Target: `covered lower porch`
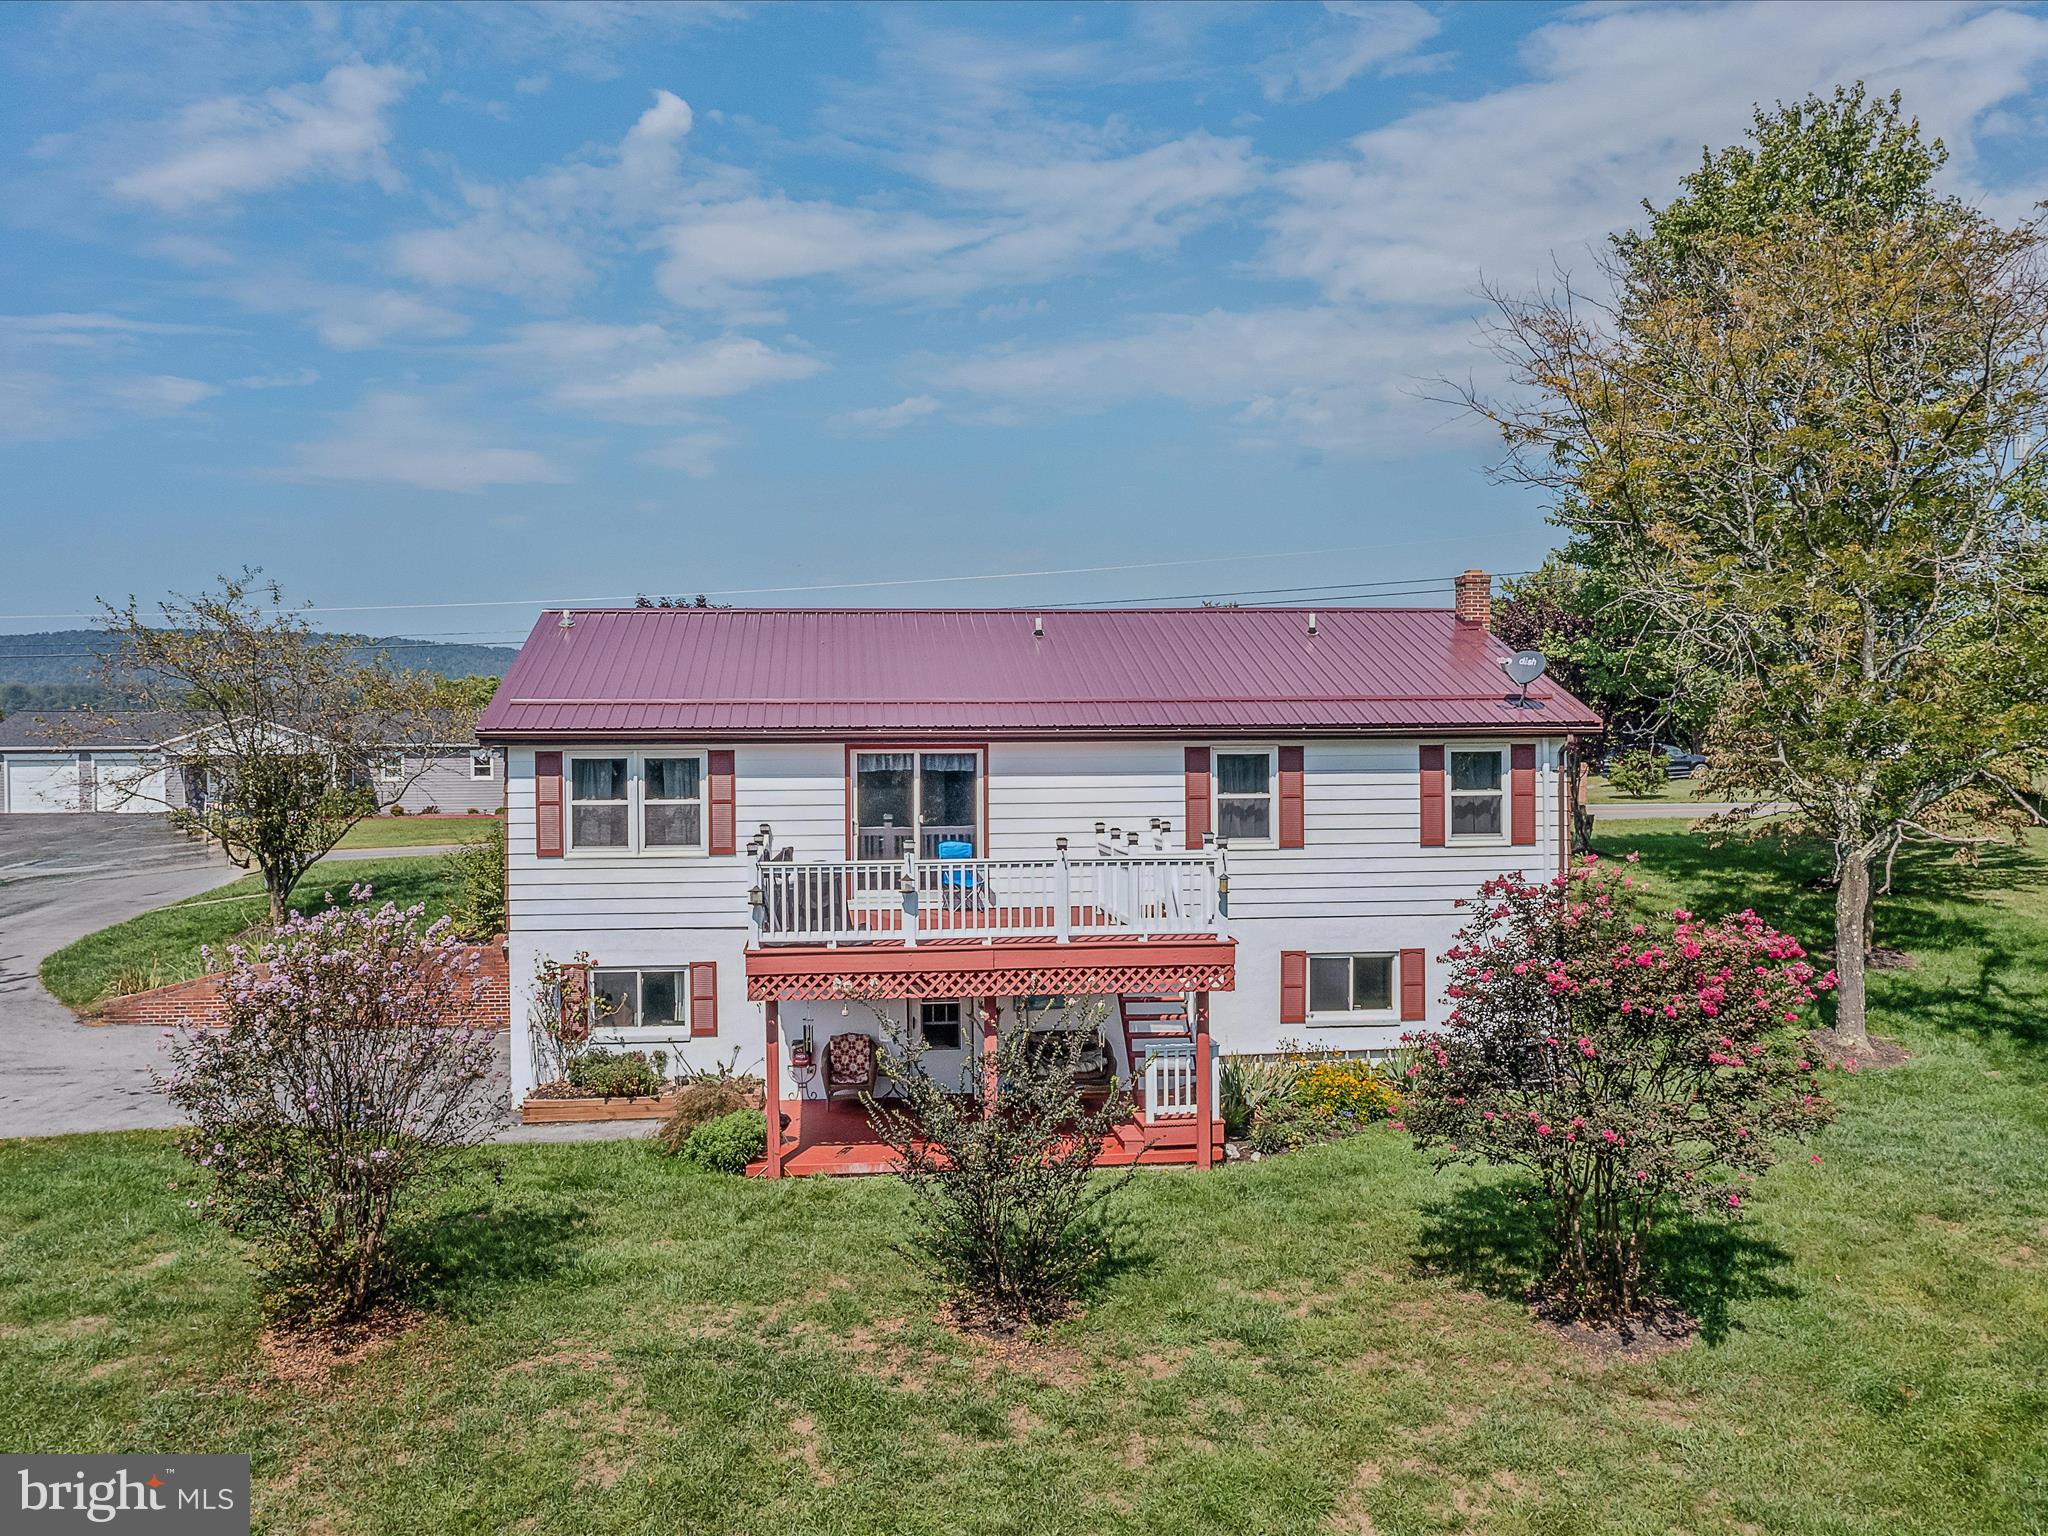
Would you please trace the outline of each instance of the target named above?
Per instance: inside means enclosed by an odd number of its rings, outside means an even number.
[[[858,1063],[877,1026],[914,1028],[921,1017],[944,1019],[951,1067],[975,1073],[994,1061],[998,1032],[1007,1027],[1044,1027],[1048,1003],[1080,1000],[1101,1038],[1100,1089],[1084,1076],[1083,1095],[1106,1097],[1113,1079],[1125,1085],[1135,1109],[1095,1151],[1100,1164],[1179,1163],[1208,1168],[1222,1155],[1215,1054],[1209,1026],[1209,995],[1234,986],[1234,940],[1206,934],[1171,938],[979,941],[780,947],[748,952],[748,996],[763,1004],[767,1080],[775,1103],[766,1155],[748,1171],[762,1177],[820,1173],[863,1174],[891,1171],[894,1159],[866,1109]],[[990,1074],[977,1091],[986,1100],[999,1101],[1002,1087]],[[888,1080],[870,1076],[864,1092],[888,1098]]]

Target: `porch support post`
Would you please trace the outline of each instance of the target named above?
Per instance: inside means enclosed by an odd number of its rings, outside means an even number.
[[[1196,993],[1194,1012],[1194,1037],[1196,1073],[1197,1167],[1206,1170],[1213,1166],[1213,1092],[1209,1002],[1209,992],[1205,990]]]
[[[764,1003],[766,1026],[766,1060],[764,1076],[764,1114],[766,1130],[766,1178],[779,1179],[783,1172],[783,1150],[780,1109],[780,1077],[779,1002],[771,998]]]
[[[982,1004],[982,1069],[984,1076],[984,1116],[993,1116],[999,1089],[997,1061],[999,1032],[1000,1004],[997,999],[983,999]]]

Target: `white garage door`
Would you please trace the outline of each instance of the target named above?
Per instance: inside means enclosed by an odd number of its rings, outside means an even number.
[[[166,807],[167,772],[154,758],[146,759],[136,754],[94,754],[96,809],[102,812],[161,813]]]
[[[9,811],[19,813],[78,811],[80,782],[76,756],[42,756],[10,756],[6,763]]]

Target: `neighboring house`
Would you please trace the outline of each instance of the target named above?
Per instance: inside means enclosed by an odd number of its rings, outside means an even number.
[[[57,714],[17,713],[0,720],[0,813],[159,812],[182,788],[165,757],[163,743],[190,729],[184,716],[166,712],[133,711],[105,716],[80,716],[74,721]]]
[[[205,728],[197,718],[173,711],[118,711],[101,714],[20,713],[0,720],[0,813],[161,812],[200,804],[206,793],[205,771],[190,760],[192,745]],[[504,803],[504,756],[472,739],[437,745],[426,752],[394,753],[374,774],[381,805],[416,812],[432,807],[444,812],[496,812]]]
[[[1215,1055],[1274,1052],[1287,1040],[1350,1053],[1383,1052],[1445,1014],[1436,968],[1480,882],[1505,870],[1547,879],[1567,856],[1567,740],[1599,719],[1561,689],[1539,682],[1520,708],[1498,665],[1510,651],[1488,633],[1488,579],[1468,572],[1454,610],[1185,609],[1130,611],[595,610],[543,615],[480,723],[479,738],[508,750],[508,862],[515,1094],[530,1092],[548,1059],[543,1024],[583,989],[535,997],[535,965],[587,953],[595,1040],[664,1051],[695,1070],[723,1064],[765,1073],[790,1129],[772,1139],[765,1172],[880,1168],[860,1113],[846,1098],[824,1103],[834,1066],[858,1071],[879,1028],[919,1032],[942,1073],[971,1062],[1003,1018],[1058,1019],[1062,1002],[1095,1001],[1111,1063],[1141,1103],[1122,1156],[1209,1163],[1217,1144]]]

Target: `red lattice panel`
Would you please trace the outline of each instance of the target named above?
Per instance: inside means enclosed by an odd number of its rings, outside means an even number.
[[[754,1001],[838,1001],[882,998],[920,1000],[1011,996],[1148,994],[1233,990],[1234,963],[1216,962],[1197,964],[1141,965],[1058,965],[1030,971],[989,967],[909,971],[892,975],[852,974],[825,969],[798,975],[748,977],[748,997]]]

